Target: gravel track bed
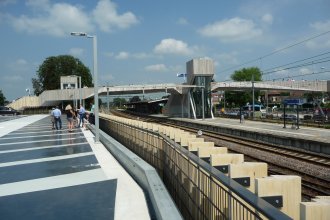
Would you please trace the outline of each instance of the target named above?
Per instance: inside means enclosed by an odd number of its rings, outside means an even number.
[[[233,143],[226,141],[215,139],[216,138],[204,137],[209,141],[215,142],[215,145],[228,147],[229,150],[240,152],[245,155],[253,157],[261,160],[267,162],[275,164],[280,164],[291,169],[294,169],[298,171],[303,172],[309,175],[323,179],[330,182],[330,169],[320,166],[301,161],[297,159],[287,158],[289,157],[269,153],[261,150],[248,147]]]

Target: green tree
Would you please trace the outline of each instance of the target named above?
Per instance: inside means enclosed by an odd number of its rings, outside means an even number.
[[[253,77],[254,77],[254,81],[262,81],[262,77],[260,69],[257,67],[251,67],[249,68],[244,68],[240,70],[235,71],[231,76],[231,79],[234,81],[252,81]]]
[[[131,103],[136,102],[140,102],[141,100],[139,96],[133,96],[130,100]]]
[[[246,81],[253,81],[251,80],[258,81],[262,81],[262,75],[260,69],[257,67],[251,67],[249,68],[244,68],[240,70],[235,71],[231,76],[232,80],[237,82]],[[225,91],[226,102],[228,103],[233,107],[238,107],[244,105],[249,102],[250,103],[252,103],[252,92],[248,91],[238,91],[236,92],[230,91],[226,92]],[[255,91],[255,98],[259,96],[260,92],[259,91]],[[256,99],[255,101],[257,104]],[[252,88],[252,83],[251,86]]]
[[[4,106],[6,102],[6,99],[1,89],[0,92],[0,106]]]
[[[36,78],[32,78],[32,83],[34,90],[35,95],[39,95],[46,90],[51,90],[60,89],[60,77],[65,76],[74,75],[81,76],[82,87],[86,86],[89,87],[93,86],[92,81],[92,76],[89,69],[82,63],[79,59],[69,55],[61,55],[57,56],[52,56],[45,59],[45,60],[39,67],[36,74],[37,76]]]
[[[323,93],[321,92],[311,92],[307,93],[303,93],[305,94],[303,95],[307,100],[307,102],[314,102],[314,101],[322,98],[323,97]]]
[[[114,98],[113,103],[115,107],[120,107],[127,102],[125,98],[121,98],[117,97],[118,98]]]

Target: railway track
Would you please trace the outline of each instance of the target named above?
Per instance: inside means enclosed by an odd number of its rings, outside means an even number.
[[[252,140],[243,139],[239,137],[235,137],[210,131],[203,130],[203,136],[205,140],[214,142],[216,146],[223,147],[223,146],[227,147],[229,151],[236,153],[243,153],[246,161],[266,162],[268,165],[268,173],[271,175],[296,175],[302,177],[302,193],[303,201],[308,201],[316,196],[330,196],[330,156],[324,155],[284,146],[276,146],[269,144]],[[143,117],[139,116],[139,120],[144,121],[151,122],[174,127],[193,133],[198,133],[198,128],[183,126],[166,121],[148,117]],[[137,119],[137,117],[122,113],[114,113],[123,117],[127,117]]]

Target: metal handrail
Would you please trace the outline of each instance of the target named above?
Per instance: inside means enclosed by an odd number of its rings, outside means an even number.
[[[239,204],[239,206],[243,206],[243,209],[251,212],[249,220],[251,217],[258,219],[263,219],[259,216],[263,216],[267,218],[276,220],[281,219],[285,220],[291,218],[261,198],[251,192],[232,179],[225,175],[202,159],[197,156],[186,149],[168,137],[158,132],[146,129],[131,125],[124,124],[124,123],[108,119],[107,119],[118,125],[109,127],[113,129],[119,125],[131,128],[149,135],[157,136],[170,146],[177,150],[184,156],[188,159],[189,163],[194,164],[198,170],[209,175],[209,184],[215,183],[217,182],[212,182],[213,180],[217,181],[227,188],[226,193],[228,193],[228,197],[234,199],[233,201],[228,201],[229,206],[234,202]],[[116,132],[117,136],[123,135],[123,133]],[[212,203],[212,199],[208,198],[210,203]],[[230,213],[229,216],[224,217],[231,219]],[[199,187],[200,193],[204,193]],[[195,183],[191,179],[191,184]],[[252,207],[252,209],[247,206],[247,204]],[[165,165],[164,169],[168,169]],[[245,204],[239,200],[243,200]],[[224,188],[223,187],[218,185],[218,187]]]
[[[267,202],[263,199],[259,197],[245,188],[234,180],[227,176],[217,169],[212,166],[208,163],[180,145],[168,137],[162,134],[160,134],[165,140],[169,142],[178,149],[185,155],[190,158],[193,162],[197,164],[201,167],[211,175],[234,193],[244,200],[246,202],[256,209],[266,217],[270,219],[278,220],[283,219],[291,219],[291,218]]]

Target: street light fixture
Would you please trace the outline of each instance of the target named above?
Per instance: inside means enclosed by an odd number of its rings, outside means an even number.
[[[95,35],[88,35],[87,33],[83,32],[71,32],[71,35],[74,36],[85,37],[89,38],[93,38],[93,61],[94,83],[94,106],[95,124],[95,142],[99,142],[99,116],[98,97],[98,89],[97,70],[97,36]]]
[[[26,91],[28,94],[29,97],[30,95],[30,89],[28,88],[27,87]]]
[[[83,32],[71,32],[71,35],[74,36],[88,36],[87,33]]]
[[[81,88],[82,90],[81,80],[81,76],[77,76],[79,77],[79,104],[82,105],[82,95]]]

